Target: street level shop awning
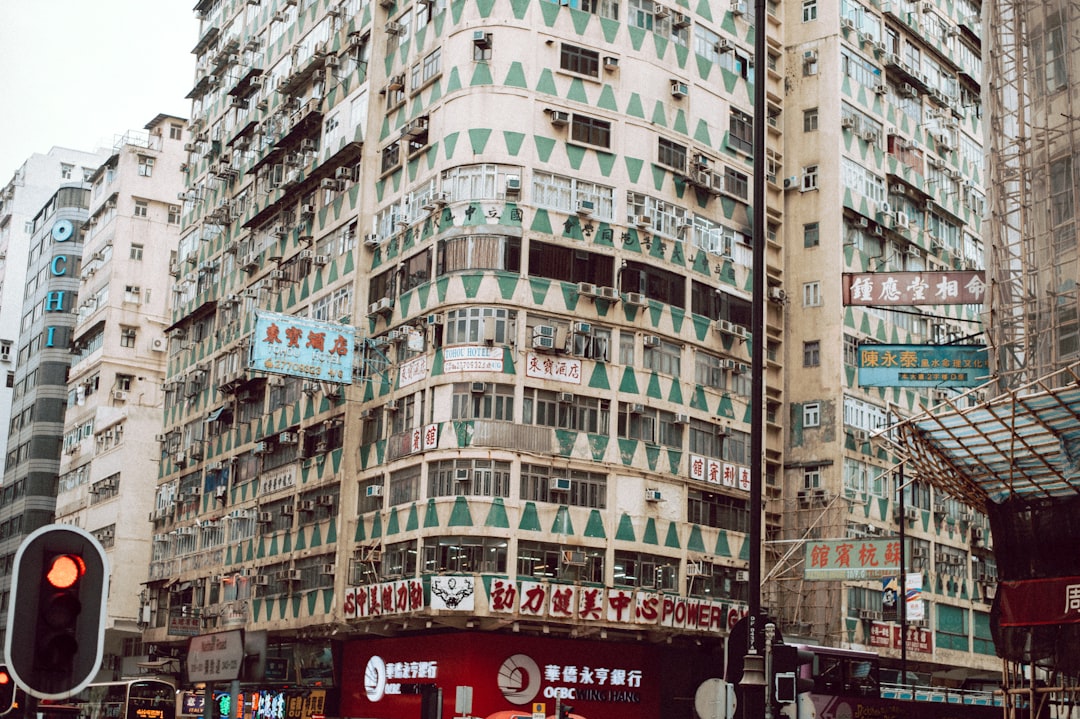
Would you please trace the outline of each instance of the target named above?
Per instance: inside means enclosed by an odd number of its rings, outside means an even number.
[[[961,406],[976,390],[971,391],[896,425],[888,437],[909,460],[909,466],[919,478],[979,509],[988,501],[998,504],[1012,498],[1034,499],[1065,499],[1080,496],[1080,362],[1021,387],[970,407]]]

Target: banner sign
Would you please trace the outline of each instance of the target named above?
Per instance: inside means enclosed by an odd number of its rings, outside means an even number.
[[[899,650],[902,646],[902,628],[898,625],[874,621],[871,626],[869,646],[895,649]],[[924,627],[907,626],[907,650],[927,654],[932,654],[932,631]]]
[[[998,582],[997,597],[1001,626],[1032,626],[1080,623],[1080,576],[1013,581]]]
[[[909,345],[863,344],[858,347],[859,364],[858,373],[858,384],[862,387],[978,387],[989,379],[989,361],[986,347],[982,345]]]
[[[985,274],[982,270],[966,271],[899,272],[891,273],[844,273],[843,278],[843,300],[845,305],[868,306],[892,306],[981,304],[986,293]]]
[[[805,545],[804,577],[808,580],[851,580],[880,578],[896,574],[900,568],[900,544],[897,538],[865,538],[859,539],[821,540],[808,541]]]
[[[340,384],[352,384],[355,328],[348,325],[336,324],[288,315],[257,311],[250,368],[270,373]]]

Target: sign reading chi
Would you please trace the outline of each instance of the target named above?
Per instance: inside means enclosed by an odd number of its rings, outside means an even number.
[[[354,327],[281,314],[257,311],[251,363],[251,368],[267,372],[340,384],[351,384],[354,348]]]

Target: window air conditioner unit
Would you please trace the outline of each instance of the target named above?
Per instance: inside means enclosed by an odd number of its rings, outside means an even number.
[[[366,487],[365,494],[368,497],[379,497],[383,496],[383,485],[370,485]]]
[[[743,0],[737,0],[731,3],[730,10],[732,14],[738,16],[745,15],[747,12],[747,3]]]
[[[549,477],[549,491],[556,492],[569,492],[571,488],[571,480],[566,477]]]
[[[257,522],[263,524],[268,524],[273,522],[273,517],[272,513],[265,511],[260,511],[257,516]]]
[[[749,581],[749,572],[746,570],[737,570],[735,574],[735,581],[738,582],[745,583]]]
[[[631,292],[626,295],[625,303],[629,305],[636,306],[644,306],[646,303],[646,298],[644,294],[635,292]]]
[[[680,81],[672,81],[671,86],[671,93],[673,97],[680,98],[685,98],[688,94],[688,84]]]
[[[478,30],[473,33],[473,46],[482,50],[487,50],[491,48],[492,44],[492,34],[485,32],[482,30]]]
[[[619,58],[611,56],[606,56],[603,60],[604,68],[610,71],[619,68]]]
[[[673,28],[678,29],[689,27],[691,20],[689,16],[683,13],[675,13],[672,19],[672,24]]]
[[[557,402],[560,404],[572,404],[574,401],[574,394],[569,392],[561,392],[557,394]]]
[[[595,202],[587,200],[582,200],[577,203],[576,211],[578,215],[587,217],[592,215],[595,209]]]
[[[584,566],[585,562],[585,554],[583,551],[575,550],[564,550],[562,553],[562,564],[570,566]]]
[[[662,501],[662,494],[660,490],[656,489],[645,489],[645,498],[647,502],[658,502]]]
[[[295,445],[297,442],[297,437],[296,433],[290,432],[283,432],[278,435],[278,443],[284,445]]]
[[[570,116],[568,112],[559,110],[550,110],[550,121],[552,125],[559,127],[566,126],[570,121]]]

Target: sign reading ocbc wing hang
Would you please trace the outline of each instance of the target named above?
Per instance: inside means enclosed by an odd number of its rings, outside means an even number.
[[[451,634],[351,641],[344,647],[341,716],[378,716],[393,719],[415,716],[417,696],[425,685],[443,687],[444,716],[451,715],[455,693],[447,688],[467,685],[473,692],[473,714],[487,716],[500,712],[516,711],[525,716],[538,701],[551,708],[557,699],[574,704],[574,713],[594,719],[612,719],[630,716],[659,716],[662,691],[660,659],[644,645],[612,642],[594,642],[505,635],[457,635]]]

